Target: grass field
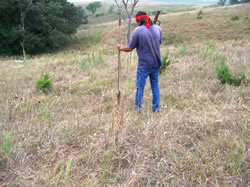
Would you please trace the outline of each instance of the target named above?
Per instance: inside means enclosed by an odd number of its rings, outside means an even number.
[[[161,113],[151,113],[151,94],[149,82],[146,84],[142,114],[133,113],[137,59],[135,50],[131,55],[122,53],[122,60],[121,90],[122,98],[120,110],[116,108],[117,80],[117,22],[82,25],[72,42],[62,50],[52,53],[28,57],[26,61],[19,60],[19,57],[0,57],[0,186],[247,186],[249,182],[249,126],[250,102],[249,81],[239,86],[220,84],[216,74],[216,68],[220,62],[218,57],[223,57],[234,76],[243,71],[246,75],[246,80],[249,80],[250,50],[250,4],[203,9],[203,19],[196,19],[198,10],[188,12],[163,15],[161,17],[164,42],[161,47],[163,57],[168,52],[171,63],[165,72],[160,75],[161,103]],[[52,89],[46,93],[36,90],[36,83],[42,72],[51,74],[54,78]],[[123,21],[123,43],[125,43],[126,25]],[[237,16],[236,20],[231,18]]]

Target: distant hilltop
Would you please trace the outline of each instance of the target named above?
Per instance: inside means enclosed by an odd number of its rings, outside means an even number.
[[[153,2],[165,3],[176,4],[215,4],[219,1],[213,0],[139,0],[140,3]],[[77,3],[86,2],[84,3],[89,2],[96,1],[98,0],[67,0],[70,2],[79,2]],[[109,0],[100,0],[98,1],[105,2],[110,3],[115,1]]]
[[[213,0],[150,0],[152,1],[164,3],[179,4],[215,4],[219,1]]]

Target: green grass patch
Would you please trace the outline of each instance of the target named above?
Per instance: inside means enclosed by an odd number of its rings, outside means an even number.
[[[87,57],[88,58],[85,58],[80,61],[80,65],[83,70],[84,70],[88,67],[92,66],[92,67],[94,66],[95,67],[99,65],[106,65],[104,59],[104,54],[102,49],[101,49],[96,53],[89,53]]]
[[[3,152],[8,155],[10,152],[11,147],[14,143],[15,137],[13,132],[11,131],[7,132],[9,131],[3,131],[2,136],[2,142],[1,147]]]
[[[181,37],[174,34],[167,34],[163,36],[163,40],[165,45],[174,45],[179,44],[184,42],[184,38]]]

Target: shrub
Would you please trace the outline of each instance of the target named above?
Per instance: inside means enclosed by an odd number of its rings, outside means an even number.
[[[200,10],[197,15],[197,19],[202,19],[203,14],[202,10]]]
[[[53,81],[53,77],[48,73],[41,73],[41,79],[37,80],[36,85],[36,89],[38,90],[42,90],[44,92],[49,91],[47,90],[51,89]]]
[[[230,20],[234,21],[239,20],[239,17],[238,16],[234,16],[230,18],[232,19]]]
[[[98,13],[97,12],[96,17],[100,17],[106,15],[103,13]]]
[[[228,84],[236,86],[240,86],[243,81],[244,81],[246,77],[244,72],[241,72],[238,77],[233,76],[230,71],[228,65],[224,62],[226,61],[221,61],[220,65],[217,66],[216,69],[217,76],[221,84]]]
[[[162,65],[160,69],[160,74],[161,74],[166,71],[167,67],[171,64],[171,61],[169,57],[169,52],[167,51],[165,55],[164,57],[163,55],[162,61]]]

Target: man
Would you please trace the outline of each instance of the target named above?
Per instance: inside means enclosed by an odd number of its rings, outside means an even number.
[[[138,56],[138,61],[136,81],[136,96],[134,108],[136,112],[141,112],[143,96],[144,94],[144,89],[146,82],[147,77],[150,76],[150,81],[152,92],[153,97],[152,104],[152,108],[153,112],[159,112],[160,108],[160,99],[159,78],[159,74],[161,63],[160,45],[162,41],[162,33],[161,28],[157,25],[153,25],[152,21],[145,12],[139,11],[136,15],[136,20],[138,27],[134,30],[131,41],[130,41],[128,46],[120,45],[118,43],[118,50],[126,52],[130,52],[136,48]]]

